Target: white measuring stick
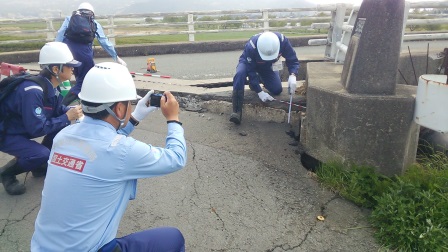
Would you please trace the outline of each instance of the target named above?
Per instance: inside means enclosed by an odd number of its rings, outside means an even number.
[[[290,96],[289,108],[288,113],[288,125],[290,122],[291,114],[292,100],[292,93]]]

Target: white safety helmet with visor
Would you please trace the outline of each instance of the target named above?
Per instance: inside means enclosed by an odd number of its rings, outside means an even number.
[[[60,83],[59,74],[62,72],[63,66],[73,67],[77,67],[81,65],[81,62],[75,60],[70,50],[66,44],[61,42],[47,42],[41,49],[39,55],[39,60],[38,64],[40,65],[41,69],[47,69]],[[58,73],[54,73],[50,68],[55,65],[59,67]]]

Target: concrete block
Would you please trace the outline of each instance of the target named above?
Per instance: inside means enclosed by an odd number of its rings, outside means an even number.
[[[418,83],[418,79],[421,75],[426,74],[439,74],[438,69],[443,63],[444,58],[435,59],[433,58],[425,52],[412,52],[411,48],[411,55],[406,47],[406,52],[401,53],[398,67],[399,73],[397,76],[396,83],[412,85],[416,86]]]
[[[418,138],[418,126],[413,121],[413,115],[416,87],[407,85],[397,85],[396,95],[365,95],[348,93],[344,88],[340,80],[342,66],[331,63],[309,63],[307,79],[308,83],[306,119],[303,126],[305,135],[301,138],[309,154],[321,161],[326,162],[333,160],[373,166],[381,173],[390,176],[401,173],[411,164],[415,161]],[[329,74],[322,79],[321,72],[333,73],[333,79]]]

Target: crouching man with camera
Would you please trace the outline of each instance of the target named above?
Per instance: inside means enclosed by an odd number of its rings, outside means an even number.
[[[160,108],[167,121],[168,129],[165,148],[152,146],[128,136],[139,122],[148,116],[157,107],[149,106],[151,91],[139,101],[131,114],[131,101],[137,98],[135,85],[127,68],[117,63],[107,62],[96,65],[87,73],[79,96],[85,117],[83,121],[65,128],[55,137],[48,164],[48,170],[42,194],[41,207],[35,223],[35,230],[31,243],[31,251],[185,251],[184,237],[178,229],[173,227],[160,227],[131,234],[120,238],[116,238],[118,227],[129,201],[135,198],[137,179],[165,175],[182,169],[187,163],[186,145],[182,125],[179,121],[179,104],[171,92],[165,92],[160,101]],[[106,86],[105,91],[98,91]]]

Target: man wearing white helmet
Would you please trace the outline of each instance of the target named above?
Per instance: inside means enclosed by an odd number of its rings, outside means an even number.
[[[55,42],[49,42],[44,45],[40,51],[39,60],[42,69],[37,77],[42,85],[27,79],[21,83],[15,90],[5,98],[0,109],[0,115],[2,119],[0,123],[0,130],[2,134],[0,144],[0,151],[15,157],[1,168],[1,179],[6,192],[11,195],[19,195],[25,192],[25,186],[17,180],[16,175],[30,171],[36,177],[45,176],[47,163],[54,136],[63,128],[69,125],[71,121],[79,118],[82,114],[81,107],[69,108],[61,104],[62,98],[59,94],[59,83],[70,79],[73,73],[73,68],[79,66],[80,62],[74,60],[70,51],[65,43]],[[32,139],[45,136],[40,144]]]
[[[77,99],[83,83],[84,78],[87,73],[94,65],[93,40],[96,38],[103,49],[117,62],[125,66],[126,64],[117,54],[115,48],[106,36],[102,27],[94,18],[94,8],[89,2],[84,2],[79,5],[78,10],[74,11],[71,16],[66,17],[59,30],[58,31],[55,41],[63,42],[68,45],[76,60],[82,62],[82,66],[76,68],[74,72],[76,80],[76,84],[70,90],[63,100],[63,105],[68,105]]]
[[[42,194],[41,207],[35,223],[35,230],[31,243],[31,251],[162,251],[184,251],[184,239],[182,233],[175,227],[162,227],[134,233],[121,238],[116,238],[118,227],[129,201],[135,198],[138,178],[147,178],[165,175],[182,169],[186,163],[186,146],[183,129],[179,120],[179,104],[170,92],[165,92],[160,101],[160,108],[167,121],[168,130],[165,148],[150,145],[128,136],[139,123],[157,108],[148,105],[153,91],[148,92],[137,104],[131,114],[131,101],[137,98],[136,89],[131,75],[126,67],[112,62],[104,62],[96,65],[87,73],[83,87],[79,95],[85,116],[84,120],[64,129],[55,137],[46,179]]]
[[[286,60],[286,65],[290,75],[288,81],[288,90],[290,94],[294,94],[296,89],[296,77],[298,73],[299,63],[295,52],[288,39],[283,34],[276,32],[264,32],[259,34],[252,36],[246,44],[236,69],[236,73],[233,80],[233,90],[232,97],[233,111],[230,117],[230,121],[236,124],[240,124],[242,119],[242,111],[244,96],[244,86],[246,82],[246,78],[249,77],[249,85],[251,90],[255,91],[263,102],[271,101],[275,100],[272,96],[262,90],[259,78],[261,78],[265,88],[273,95],[279,95],[282,91],[281,81],[279,71],[282,67],[281,62],[277,62],[281,56]]]

